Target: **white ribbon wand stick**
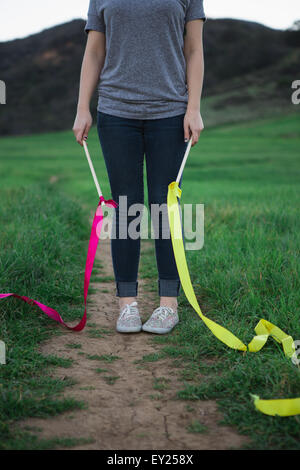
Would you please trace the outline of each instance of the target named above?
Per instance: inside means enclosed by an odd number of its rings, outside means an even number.
[[[88,149],[87,144],[85,140],[83,140],[83,145],[85,152],[89,165],[94,181],[99,197],[103,196],[102,193],[94,168],[90,155]],[[102,200],[101,205],[105,205],[105,202],[103,201]]]
[[[192,141],[192,136],[189,141],[188,145],[185,152],[183,160],[176,179],[176,181],[178,184],[180,180],[186,163],[191,147]]]

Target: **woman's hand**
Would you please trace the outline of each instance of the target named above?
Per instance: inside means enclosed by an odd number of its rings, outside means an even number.
[[[201,115],[199,110],[196,111],[192,110],[187,110],[184,119],[184,137],[185,141],[189,141],[189,140],[192,135],[192,146],[194,146],[198,141],[201,133],[204,128],[204,126]]]
[[[92,118],[91,114],[89,110],[78,110],[77,113],[73,127],[73,131],[77,142],[82,146],[83,146],[83,139],[87,140],[88,136],[88,133],[92,125]]]

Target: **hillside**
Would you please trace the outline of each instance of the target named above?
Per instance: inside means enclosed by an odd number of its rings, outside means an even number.
[[[250,117],[284,109],[290,109],[291,82],[300,77],[300,33],[274,30],[257,23],[227,19],[206,21],[204,36],[205,52],[205,77],[203,106],[206,112],[206,121],[208,125],[240,119],[246,116]],[[0,79],[7,83],[7,104],[0,107],[0,135],[33,133],[43,131],[70,129],[73,124],[76,108],[81,63],[85,45],[86,37],[84,30],[85,20],[78,19],[68,23],[59,25],[22,39],[0,43]],[[95,92],[92,104],[95,113],[97,97]]]

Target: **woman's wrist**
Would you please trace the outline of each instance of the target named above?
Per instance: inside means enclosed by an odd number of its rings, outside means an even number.
[[[193,104],[189,104],[188,102],[187,108],[187,112],[199,112],[200,114],[200,104],[197,105]]]
[[[77,112],[90,112],[90,106],[89,104],[85,104],[79,103],[81,104],[78,104],[77,108]]]

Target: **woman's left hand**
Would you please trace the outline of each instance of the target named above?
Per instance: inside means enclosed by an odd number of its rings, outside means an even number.
[[[184,137],[185,141],[189,141],[189,140],[192,135],[192,146],[194,146],[198,141],[201,133],[204,128],[204,126],[200,111],[187,110],[184,119]]]

